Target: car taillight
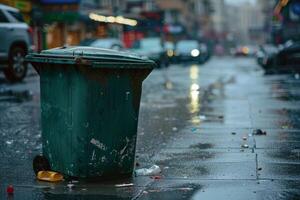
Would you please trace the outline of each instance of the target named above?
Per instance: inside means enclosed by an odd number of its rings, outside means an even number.
[[[30,26],[27,30],[27,31],[32,37],[33,33],[33,30]]]
[[[36,49],[35,50],[34,37],[34,32],[32,28],[30,26],[27,30],[29,37],[31,46],[30,44],[30,50],[35,51]]]
[[[30,26],[27,30],[28,33],[30,37],[31,43],[33,42],[33,30]]]

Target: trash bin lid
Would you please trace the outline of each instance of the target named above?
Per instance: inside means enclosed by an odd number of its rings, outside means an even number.
[[[130,52],[123,51],[119,51],[107,49],[90,47],[76,46],[71,46],[69,47],[62,47],[46,50],[41,51],[40,53],[36,53],[30,54],[26,56],[26,60],[31,63],[45,63],[64,64],[68,65],[73,64],[77,64],[89,66],[97,68],[152,68],[155,66],[155,62],[146,58]]]

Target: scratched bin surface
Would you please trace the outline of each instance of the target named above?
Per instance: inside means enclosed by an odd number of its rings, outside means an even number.
[[[43,150],[43,154],[48,160],[53,171],[57,171],[68,176],[84,178],[130,176],[134,170],[135,151],[138,119],[142,82],[152,70],[152,61],[130,56],[111,56],[111,51],[100,51],[96,54],[88,48],[67,49],[69,48],[54,49],[55,54],[66,54],[66,57],[56,57],[51,54],[51,50],[44,51],[40,54],[32,55],[29,60],[40,74],[41,102],[41,115]],[[76,53],[80,49],[80,57]],[[105,60],[107,56],[110,60]]]

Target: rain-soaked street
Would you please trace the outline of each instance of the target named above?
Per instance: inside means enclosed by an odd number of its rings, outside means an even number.
[[[71,188],[69,180],[59,183],[50,183],[37,181],[31,165],[34,156],[41,153],[42,149],[40,118],[39,77],[32,71],[22,84],[10,84],[1,76],[0,95],[0,199],[28,200],[26,199],[140,199],[144,200],[157,199],[199,199],[203,200],[220,199],[240,199],[244,200],[265,199],[300,199],[300,90],[299,74],[279,75],[265,75],[253,58],[242,58],[222,57],[213,59],[201,66],[191,64],[175,65],[165,70],[154,70],[144,83],[139,122],[136,161],[136,168],[150,167],[156,163],[163,171],[157,176],[139,176],[129,179],[110,182],[93,183],[73,180]],[[14,188],[14,195],[8,196],[5,188],[11,184]],[[117,184],[131,184],[125,187]],[[263,132],[255,131],[260,128]]]

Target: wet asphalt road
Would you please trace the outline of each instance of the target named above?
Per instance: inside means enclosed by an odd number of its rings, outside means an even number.
[[[93,183],[79,182],[71,189],[67,187],[68,182],[54,184],[36,181],[31,165],[33,157],[41,152],[40,108],[39,103],[39,86],[38,77],[33,71],[22,84],[10,85],[0,76],[0,199],[98,199],[176,199],[234,199],[250,200],[259,199],[300,199],[300,80],[298,75],[274,75],[264,76],[262,71],[251,58],[214,58],[203,66],[189,64],[172,66],[167,70],[155,70],[144,83],[139,122],[137,152],[136,160],[139,168],[146,167],[156,164],[162,168],[161,176],[156,179],[141,176],[130,179],[111,182]],[[10,183],[14,186],[15,192],[13,196],[6,195],[6,188]],[[261,129],[267,132],[267,135],[252,135],[254,129]],[[132,183],[135,185],[127,187],[114,187],[118,183]]]

